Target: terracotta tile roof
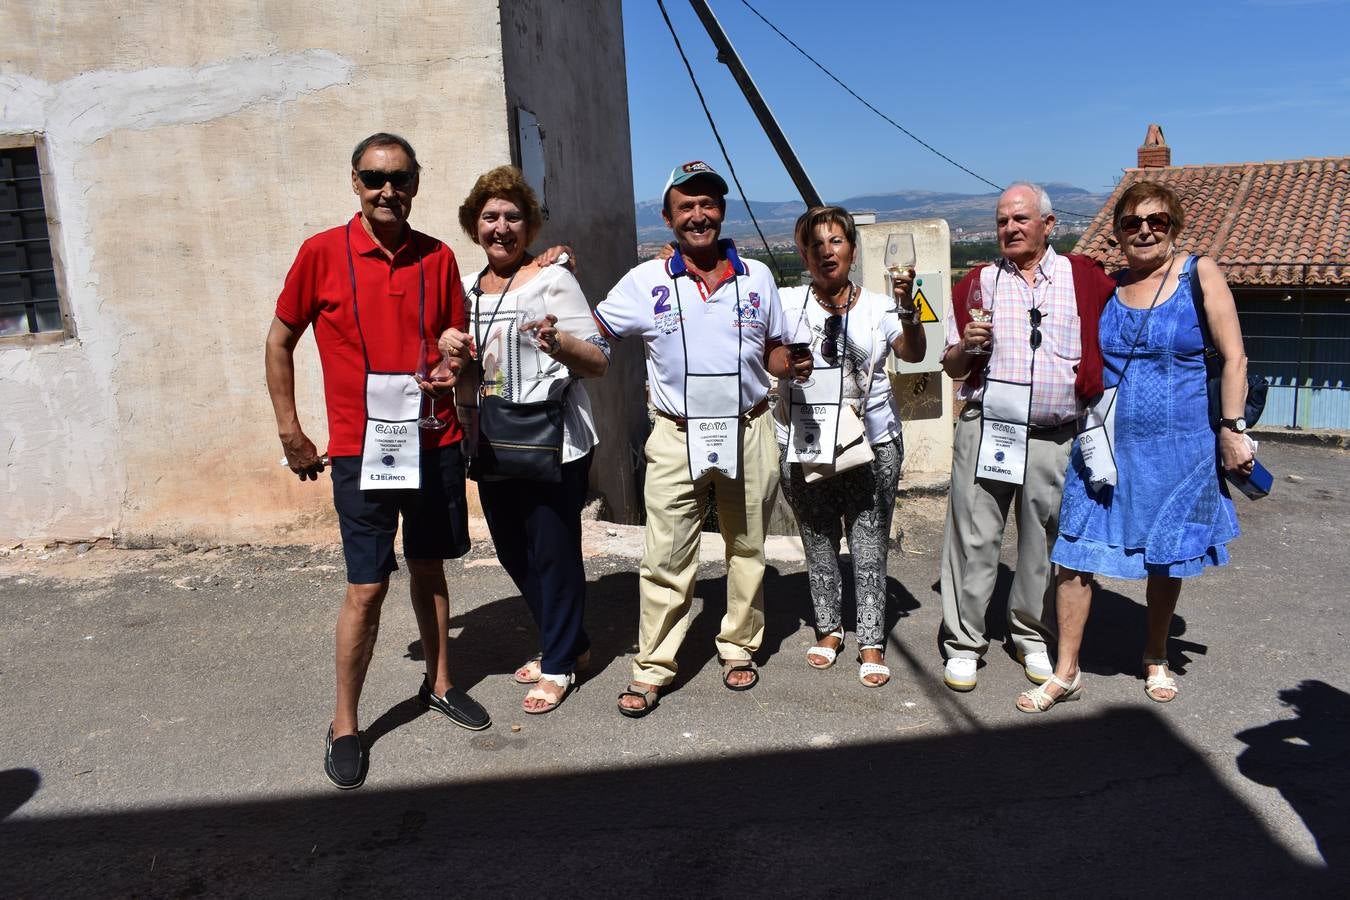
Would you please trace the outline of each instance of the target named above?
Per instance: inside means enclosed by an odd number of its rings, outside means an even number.
[[[1302,284],[1304,263],[1308,263],[1307,284],[1331,286],[1350,285],[1350,156],[1273,162],[1126,169],[1119,184],[1074,248],[1102,261],[1110,269],[1123,265],[1123,257],[1106,240],[1111,237],[1110,213],[1119,197],[1133,182],[1145,180],[1166,184],[1179,194],[1188,222],[1177,243],[1182,250],[1212,256],[1223,268],[1231,286],[1284,286]]]

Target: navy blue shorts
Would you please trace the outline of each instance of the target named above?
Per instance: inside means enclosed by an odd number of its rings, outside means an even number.
[[[416,490],[360,490],[360,456],[336,457],[331,462],[334,503],[339,521],[349,584],[372,584],[384,581],[397,567],[393,546],[400,512],[403,517],[403,551],[406,559],[444,560],[464,556],[470,548],[465,490],[465,468],[460,443],[440,448],[423,448],[420,455],[421,487]]]

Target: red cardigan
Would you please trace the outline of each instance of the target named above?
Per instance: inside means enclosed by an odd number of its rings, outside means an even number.
[[[1116,287],[1115,281],[1106,274],[1101,264],[1088,256],[1077,254],[1063,254],[1072,266],[1075,298],[1080,318],[1081,334],[1081,359],[1076,369],[1075,390],[1081,402],[1087,404],[1103,392],[1103,364],[1098,338],[1099,320],[1106,304]],[[966,302],[970,287],[985,266],[981,265],[972,269],[953,289],[952,302],[958,334],[962,334],[970,318]],[[982,371],[972,371],[965,380],[967,385],[977,388],[982,382]]]

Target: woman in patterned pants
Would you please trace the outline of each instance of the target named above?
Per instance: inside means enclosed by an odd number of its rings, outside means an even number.
[[[857,417],[875,458],[869,463],[810,482],[803,464],[788,461],[788,385],[780,383],[779,435],[783,491],[796,515],[807,561],[817,640],[807,653],[807,663],[816,668],[830,668],[843,646],[842,583],[837,549],[846,533],[853,564],[860,682],[869,687],[881,687],[891,676],[884,663],[885,637],[886,575],[890,523],[903,459],[901,423],[884,364],[890,352],[911,363],[923,359],[927,344],[911,298],[913,270],[892,271],[893,297],[888,298],[855,286],[848,275],[856,252],[856,234],[851,216],[840,207],[814,207],[799,219],[795,233],[798,249],[812,277],[811,285],[786,289],[781,294],[786,322],[806,325],[795,332],[808,335],[817,369],[839,368],[842,385],[840,417]]]

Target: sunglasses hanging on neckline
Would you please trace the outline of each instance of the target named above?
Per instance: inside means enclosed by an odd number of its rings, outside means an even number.
[[[825,320],[820,350],[822,358],[829,364],[833,365],[837,360],[839,353],[839,339],[843,322],[843,317],[839,315],[830,315]]]

